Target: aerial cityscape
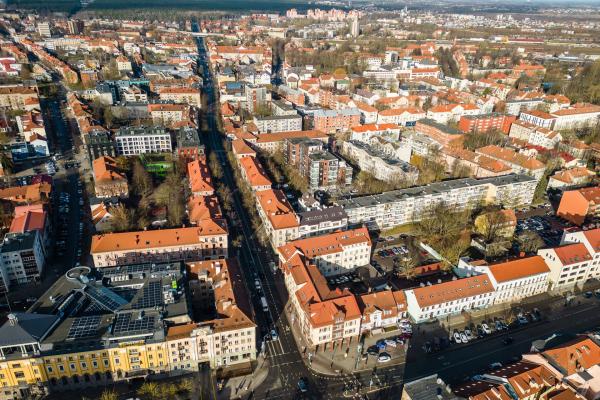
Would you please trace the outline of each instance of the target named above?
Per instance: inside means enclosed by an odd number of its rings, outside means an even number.
[[[366,0],[236,0],[218,3],[206,0],[0,0],[0,400],[225,400],[229,399],[600,400],[600,5],[596,1]]]

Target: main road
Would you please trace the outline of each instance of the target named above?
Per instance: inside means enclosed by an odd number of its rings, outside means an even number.
[[[270,271],[268,265],[271,255],[260,246],[253,231],[249,216],[243,205],[223,143],[223,137],[218,130],[219,103],[203,38],[198,38],[199,66],[204,80],[203,93],[207,102],[204,112],[207,124],[207,131],[203,132],[210,151],[214,151],[223,167],[223,181],[231,191],[234,209],[241,222],[238,226],[230,226],[231,231],[240,233],[243,238],[239,256],[247,288],[251,293],[260,335],[264,340],[264,356],[269,369],[267,379],[250,395],[254,399],[287,399],[291,398],[328,399],[359,397],[359,392],[369,399],[398,397],[404,382],[437,373],[449,382],[457,382],[486,368],[490,363],[498,361],[503,362],[510,360],[529,350],[532,340],[545,338],[554,332],[567,332],[563,327],[568,327],[569,333],[583,332],[600,326],[600,315],[597,304],[585,304],[564,310],[560,317],[531,325],[500,335],[478,340],[467,345],[456,346],[435,354],[425,354],[421,349],[409,347],[405,362],[398,364],[333,376],[320,374],[308,369],[296,345],[283,308],[287,300],[276,290],[282,279],[281,274]],[[307,393],[298,393],[297,382],[301,377],[308,379],[309,389]],[[260,312],[262,306],[259,300],[261,295],[265,295],[269,307],[268,312]],[[266,340],[267,333],[276,328],[280,337],[276,340]],[[502,346],[502,339],[509,334],[515,340],[510,347]],[[351,384],[357,385],[363,389],[345,391]],[[259,280],[262,288],[260,293],[254,286],[255,279]],[[197,32],[197,24],[192,26]]]

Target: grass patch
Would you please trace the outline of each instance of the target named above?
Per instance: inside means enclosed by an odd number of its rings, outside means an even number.
[[[381,231],[380,237],[393,236],[401,234],[410,234],[416,231],[416,225],[411,223],[408,224],[400,225]]]

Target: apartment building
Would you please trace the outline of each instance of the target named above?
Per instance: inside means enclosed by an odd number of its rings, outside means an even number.
[[[148,97],[147,93],[136,85],[132,85],[119,88],[119,96],[122,101],[129,103],[145,103],[148,101]]]
[[[398,140],[400,136],[400,126],[396,124],[392,123],[384,123],[380,124],[378,123],[376,124],[368,124],[355,126],[351,128],[350,139],[351,140],[359,141],[367,143],[374,137],[384,136],[389,137],[394,140]]]
[[[94,177],[94,186],[96,197],[102,198],[117,197],[128,197],[129,193],[129,189],[126,175],[121,171],[116,162],[116,160],[111,157],[103,156],[93,161],[92,166]]]
[[[165,126],[173,126],[189,119],[190,114],[189,110],[189,106],[182,104],[148,104],[148,113],[152,119],[154,124]]]
[[[328,207],[320,206],[316,207],[312,207],[305,211],[298,213],[299,223],[299,238],[311,237],[329,233],[340,230],[344,230],[347,228],[348,216],[342,207],[337,205]]]
[[[349,224],[365,224],[371,229],[384,229],[413,222],[425,215],[427,210],[440,203],[444,203],[459,210],[479,204],[503,204],[508,207],[514,207],[520,205],[531,204],[537,181],[528,175],[511,175],[480,179],[466,178],[434,183],[427,185],[392,191],[375,195],[356,197],[339,201],[339,204],[347,211]]]
[[[539,146],[548,149],[554,149],[563,139],[561,134],[551,129],[538,126],[523,120],[516,120],[511,125],[509,133],[509,137],[523,140],[534,146]]]
[[[187,169],[189,184],[192,194],[196,196],[213,196],[215,191],[208,167],[206,163],[205,159],[198,159],[187,163]]]
[[[406,319],[408,315],[406,297],[404,292],[400,290],[394,291],[386,290],[377,292],[363,294],[357,297],[358,304],[362,314],[361,327],[361,333],[379,334],[386,328],[396,328],[401,320]]]
[[[545,171],[546,165],[542,162],[533,157],[518,153],[512,149],[500,147],[495,145],[489,145],[476,150],[477,153],[502,162],[511,167],[514,173],[519,174],[525,174],[533,177],[539,182]]]
[[[11,110],[18,110],[31,111],[32,109],[39,108],[39,100],[37,91],[33,88],[20,85],[5,85],[0,87],[0,108],[5,108]]]
[[[186,264],[190,281],[190,287],[192,291],[191,300],[195,309],[206,310],[206,315],[212,315],[211,308],[216,309],[215,318],[196,322],[184,336],[192,342],[197,350],[197,357],[193,358],[196,368],[199,362],[209,362],[210,368],[220,368],[250,362],[256,359],[257,353],[256,345],[257,341],[256,325],[252,316],[252,309],[241,272],[241,267],[234,258],[226,260],[190,262]],[[186,349],[185,342],[181,348]],[[177,361],[178,352],[175,359]]]
[[[265,117],[257,116],[253,117],[253,121],[260,133],[285,132],[302,131],[302,117],[297,114],[294,115],[263,116]]]
[[[391,156],[366,143],[352,140],[342,142],[341,152],[353,161],[363,171],[368,172],[378,179],[388,182],[392,182],[405,181],[411,183],[417,182],[418,174],[418,169],[407,162]]]
[[[462,143],[464,139],[464,133],[456,129],[430,119],[424,119],[417,122],[415,126],[415,132],[426,136],[433,140],[438,145],[442,147],[449,146],[462,148]]]
[[[255,113],[257,110],[267,106],[268,102],[268,96],[266,87],[249,84],[244,85],[245,109],[251,114]]]
[[[495,294],[491,304],[514,303],[519,303],[522,299],[538,295],[546,292],[548,288],[550,270],[543,257],[536,255],[537,256],[526,257],[499,263],[489,264],[482,260],[473,261],[461,259],[458,266],[474,273],[487,275],[495,290]]]
[[[187,209],[189,220],[192,225],[197,225],[206,220],[223,220],[223,216],[218,199],[215,195],[204,196],[202,195],[192,195],[189,199],[187,205]]]
[[[305,257],[311,260],[317,267],[324,276],[332,276],[350,272],[359,267],[369,264],[372,244],[368,231],[365,227],[346,231],[340,231],[308,238],[291,241],[277,249],[280,258],[280,262],[284,263],[290,259],[295,253],[299,252]]]
[[[486,275],[477,275],[473,276],[425,286],[413,289],[405,290],[408,314],[417,323],[435,319],[441,319],[447,316],[458,314],[476,309],[485,309],[492,305],[494,300],[495,290],[490,278]]]
[[[227,258],[228,250],[228,232],[224,221],[210,220],[200,221],[195,227],[193,227],[102,234],[92,236],[91,253],[96,268],[118,265],[142,263],[183,261],[192,260],[210,260]]]
[[[465,115],[461,116],[458,122],[458,129],[464,133],[471,132],[484,133],[492,131],[497,131],[505,133],[508,133],[512,123],[516,120],[516,116],[507,115],[499,113],[488,113],[490,114],[470,115]]]
[[[307,178],[309,186],[312,190],[319,189],[335,189],[343,186],[347,186],[352,184],[353,169],[346,162],[327,151],[322,151],[309,154],[306,161],[300,165],[306,165],[306,170],[301,170],[301,174]]]
[[[559,131],[586,127],[595,125],[598,121],[600,117],[600,106],[588,104],[583,104],[576,104],[571,108],[554,111],[551,115],[556,118],[555,120],[553,129]]]
[[[356,338],[360,335],[361,313],[355,298],[348,290],[330,289],[325,278],[316,266],[311,264],[308,260],[296,251],[287,261],[280,261],[280,267],[283,272],[285,284],[289,294],[293,319],[298,326],[301,333],[310,346],[315,346],[345,339]]]
[[[115,140],[118,154],[128,156],[151,153],[172,152],[172,141],[170,133],[161,127],[122,127],[115,133]]]
[[[548,129],[552,129],[557,118],[546,112],[538,110],[522,111],[519,116],[519,120],[521,120],[536,126]]]
[[[165,87],[158,90],[159,99],[162,101],[166,101],[175,103],[180,104],[186,104],[194,106],[200,109],[201,105],[201,98],[199,89],[194,88],[190,87]]]
[[[439,124],[446,124],[453,121],[455,122],[459,121],[462,116],[469,116],[478,115],[482,113],[481,109],[475,105],[471,104],[446,104],[432,107],[427,112],[427,119],[433,120]]]
[[[258,210],[259,216],[264,224],[267,236],[273,248],[277,248],[290,241],[297,239],[299,234],[299,223],[298,218],[283,192],[279,190],[268,189],[263,191],[256,192],[256,205]]]
[[[600,216],[600,186],[592,187],[568,191],[564,191],[557,211],[557,215],[577,225],[582,225],[587,219]]]
[[[315,112],[312,117],[313,121],[313,128],[326,133],[344,132],[349,130],[354,126],[360,125],[361,113],[355,108],[345,108],[340,110],[328,110],[322,109]]]
[[[569,169],[561,170],[554,173],[549,179],[548,188],[561,189],[568,189],[589,184],[596,175],[594,172],[584,167],[575,167]]]
[[[242,177],[249,185],[254,192],[271,189],[272,184],[260,162],[254,157],[243,157],[239,159],[240,170]]]
[[[273,100],[271,103],[271,111],[274,116],[291,115],[293,116],[298,114],[293,105],[289,103],[282,100]]]
[[[261,150],[263,150],[269,153],[273,153],[279,150],[284,150],[286,145],[286,141],[296,138],[306,138],[319,140],[324,144],[328,143],[329,138],[328,134],[318,130],[306,130],[308,131],[284,132],[257,135],[255,139],[247,140],[251,145]]]
[[[550,269],[549,281],[550,283],[550,290],[560,290],[569,287],[582,287],[584,283],[590,279],[599,277],[598,262],[594,260],[594,256],[583,243],[571,243],[552,248],[538,250],[538,255],[542,256]]]
[[[426,118],[426,114],[423,110],[413,107],[408,107],[406,108],[395,108],[383,110],[379,112],[377,120],[377,124],[394,124],[405,127],[414,127],[417,121],[421,120]]]
[[[600,228],[589,230],[565,230],[561,242],[562,245],[567,244],[579,243],[583,243],[590,254],[593,256],[594,260],[593,265],[600,266]]]
[[[6,233],[3,241],[0,245],[0,271],[4,285],[7,290],[11,287],[34,282],[39,282],[46,262],[46,250],[44,247],[43,236],[44,232],[39,230],[31,230],[32,231]]]
[[[177,156],[189,162],[201,158],[205,158],[205,148],[200,139],[199,134],[197,129],[189,127],[181,127],[176,133],[175,142],[176,140]]]
[[[441,155],[446,164],[446,170],[451,173],[454,168],[467,168],[471,176],[478,178],[485,178],[506,175],[512,173],[512,168],[502,162],[480,154],[465,149],[461,149],[454,147],[445,147],[441,149]]]

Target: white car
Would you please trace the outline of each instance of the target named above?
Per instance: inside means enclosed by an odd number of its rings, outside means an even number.
[[[459,344],[462,343],[463,343],[461,336],[458,332],[455,332],[453,336],[455,343]]]
[[[384,342],[386,346],[393,347],[395,348],[397,345],[396,341],[394,340],[388,339],[387,338]]]
[[[463,331],[462,333],[461,331],[460,335],[461,341],[464,343],[468,343],[469,341],[469,340]]]
[[[380,353],[377,359],[377,361],[381,363],[388,362],[391,360],[391,356],[389,354],[385,353]]]
[[[486,334],[490,334],[492,333],[490,328],[489,327],[486,323],[482,323],[481,326],[483,330]]]
[[[465,335],[469,341],[473,340],[474,338],[473,334],[472,333],[469,329],[465,329],[464,334],[465,332]]]

